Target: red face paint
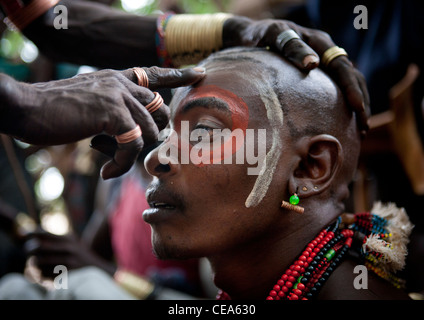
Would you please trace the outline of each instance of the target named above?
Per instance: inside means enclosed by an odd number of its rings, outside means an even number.
[[[211,150],[210,163],[221,163],[227,154],[223,151],[228,149],[226,148],[231,148],[231,156],[235,153],[243,146],[249,117],[249,110],[247,105],[244,100],[232,92],[213,85],[207,85],[190,90],[190,95],[183,100],[180,105],[184,105],[191,100],[209,97],[217,98],[227,103],[231,114],[232,125],[231,132],[237,129],[241,130],[243,135],[243,141],[237,141],[236,137],[232,136],[220,145],[220,153],[216,148]]]

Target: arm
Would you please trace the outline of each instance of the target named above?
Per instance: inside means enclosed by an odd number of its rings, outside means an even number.
[[[68,29],[54,29],[54,19],[58,16],[53,12],[54,8],[49,9],[46,14],[37,19],[23,30],[24,35],[33,41],[45,55],[56,61],[65,61],[77,64],[91,65],[103,68],[123,69],[135,66],[148,66],[159,65],[156,53],[155,37],[156,27],[156,17],[149,17],[130,14],[99,3],[84,1],[64,0],[58,3],[67,7],[68,13]]]
[[[44,54],[53,59],[108,68],[120,69],[135,66],[145,66],[160,65],[156,50],[157,18],[128,14],[101,4],[80,1],[64,0],[58,4],[66,6],[68,13],[68,29],[54,29],[55,15],[53,7],[22,30],[27,37],[34,41]],[[286,20],[263,20],[255,21],[245,17],[233,16],[222,21],[222,37],[218,43],[222,42],[221,47],[242,46],[267,46],[279,52],[302,70],[306,71],[317,67],[325,51],[335,45],[330,36],[326,33],[318,30],[305,28]],[[369,114],[369,99],[365,79],[354,67],[346,56],[341,56],[331,62],[325,69],[337,83],[345,95],[352,109],[356,112],[360,129],[365,132],[368,128],[367,122]],[[187,29],[187,22],[180,23],[177,32],[180,38],[174,39],[174,43],[183,43],[184,51],[187,44],[192,44],[191,35],[209,23],[199,19]],[[294,30],[300,38],[288,42],[286,46],[278,44],[278,35],[290,29]],[[217,35],[214,31],[206,38],[202,36],[202,48],[204,42],[213,42]],[[220,30],[214,27],[210,30]],[[199,59],[203,58],[200,54]]]
[[[143,147],[156,143],[159,131],[167,125],[169,114],[169,108],[164,104],[157,110],[151,114],[145,107],[152,102],[155,96],[153,92],[161,88],[168,88],[189,85],[200,80],[204,77],[204,73],[190,68],[178,70],[153,67],[145,70],[149,80],[149,89],[139,86],[133,69],[118,71],[109,69],[81,75],[68,79],[32,84],[18,82],[6,75],[0,73],[0,132],[14,136],[31,144],[48,145],[64,144],[81,140],[102,133],[115,136],[131,131],[139,125],[143,134],[125,142],[119,143],[112,160],[105,164],[102,169],[102,177],[106,179],[118,176],[129,170]]]
[[[68,12],[68,29],[55,29],[53,23],[56,16],[51,9],[23,30],[24,34],[36,43],[43,53],[53,59],[108,68],[120,69],[135,66],[144,66],[161,65],[157,53],[156,45],[157,27],[157,17],[149,16],[140,16],[123,12],[101,4],[82,1],[62,0],[59,4],[67,6]],[[314,29],[305,28],[290,21],[273,19],[256,21],[245,17],[233,16],[224,21],[222,28],[222,47],[245,46],[251,46],[268,47],[279,52],[300,69],[306,71],[317,67],[325,51],[336,45],[327,33]],[[369,99],[365,79],[354,67],[346,56],[341,56],[324,68],[338,84],[346,96],[352,109],[356,112],[359,126],[365,132],[368,128],[367,121],[370,113],[369,106]],[[294,30],[301,38],[287,42],[286,46],[280,47],[277,42],[278,36],[283,32],[290,29]]]

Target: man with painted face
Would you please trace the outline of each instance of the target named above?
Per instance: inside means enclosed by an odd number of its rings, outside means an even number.
[[[344,214],[344,204],[349,195],[349,185],[354,175],[360,150],[361,137],[354,115],[349,109],[341,92],[332,80],[319,69],[304,73],[296,69],[285,60],[266,50],[237,48],[216,53],[200,64],[206,71],[207,76],[198,83],[177,90],[170,104],[171,116],[167,138],[145,160],[146,169],[154,178],[147,192],[147,198],[151,208],[144,211],[142,218],[152,226],[152,240],[156,255],[163,259],[182,259],[206,256],[211,263],[215,283],[222,291],[219,298],[224,299],[404,299],[406,295],[386,281],[379,279],[371,271],[385,270],[394,285],[400,288],[401,280],[395,277],[394,258],[375,254],[374,264],[370,263],[374,248],[371,239],[391,245],[399,260],[398,269],[402,268],[405,254],[402,250],[412,227],[402,209],[378,205],[373,212],[365,216]],[[392,232],[391,239],[375,239],[375,229],[359,229],[362,220],[367,218],[386,222],[385,227]],[[248,168],[256,167],[247,161],[248,152],[259,154],[261,144],[267,151],[259,162],[260,174],[248,174]],[[219,148],[214,142],[222,137],[221,130],[242,131],[242,142],[228,147],[228,143],[240,137],[229,137]],[[360,260],[352,260],[358,240],[368,254]],[[363,275],[362,287],[355,282],[358,272],[355,267],[368,266]],[[289,203],[289,198],[296,193],[301,203]],[[193,154],[201,155],[203,162],[193,161]],[[266,139],[258,139],[260,130],[265,130]],[[400,237],[399,228],[406,232]],[[304,209],[302,214],[298,214],[300,206]]]

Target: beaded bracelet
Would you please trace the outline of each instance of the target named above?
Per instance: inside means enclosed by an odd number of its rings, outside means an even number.
[[[165,35],[166,27],[170,19],[175,13],[173,12],[167,12],[160,15],[157,20],[157,25],[156,38],[155,36],[156,42],[157,55],[160,62],[161,67],[173,67],[171,57],[170,57],[166,48],[165,41]]]

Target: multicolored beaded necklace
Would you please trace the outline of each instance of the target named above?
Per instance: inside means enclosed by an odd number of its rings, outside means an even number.
[[[389,248],[391,250],[393,249],[393,245],[390,241],[393,236],[386,228],[388,223],[388,220],[377,215],[367,212],[354,214],[354,222],[351,226],[351,229],[354,230],[358,237],[362,239],[362,246],[355,249],[364,259],[364,265],[370,270],[382,278],[388,281],[397,288],[405,288],[405,280],[388,271],[387,268],[382,268],[381,266],[387,258],[381,251],[373,250],[372,246],[367,242],[371,239],[378,241],[385,247]]]
[[[269,293],[267,300],[306,300],[311,299],[316,296],[331,274],[340,263],[350,247],[352,242],[353,231],[348,229],[339,230],[339,225],[342,219],[339,217],[335,223],[324,229],[305,247],[303,251],[284,273]],[[229,300],[230,298],[226,292],[220,291],[217,297],[218,300]]]
[[[381,266],[389,259],[381,253],[371,250],[366,246],[367,240],[374,237],[383,242],[383,246],[391,247],[390,239],[393,235],[387,231],[386,227],[388,220],[376,214],[365,213],[357,214],[344,214],[338,217],[335,222],[323,230],[308,244],[294,262],[288,267],[269,293],[266,300],[307,300],[314,299],[330,276],[341,262],[351,247],[354,236],[362,245],[355,249],[365,261],[367,268],[399,288],[403,285],[402,280]],[[220,290],[217,296],[217,300],[229,300],[232,298],[225,292]]]

